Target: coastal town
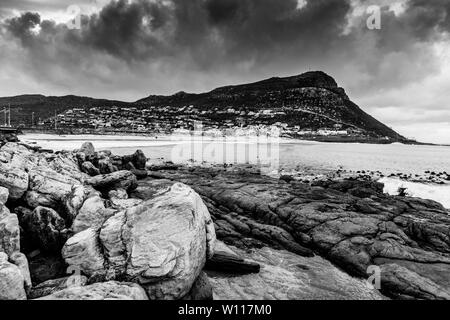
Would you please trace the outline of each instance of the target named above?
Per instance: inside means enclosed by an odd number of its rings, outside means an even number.
[[[241,136],[280,135],[284,137],[302,138],[327,137],[356,137],[365,135],[364,130],[351,125],[344,124],[330,118],[314,114],[310,111],[304,110],[296,110],[290,107],[256,110],[251,110],[243,108],[220,108],[202,109],[192,105],[179,107],[168,106],[164,107],[143,105],[126,106],[84,107],[71,108],[52,117],[36,123],[35,128],[40,128],[44,130],[57,130],[69,133],[119,133],[128,132],[144,134],[187,134],[198,129],[200,124],[203,135],[214,136],[236,135]],[[315,117],[314,125],[308,125],[310,121],[305,121],[305,126],[293,123],[289,119],[296,119],[300,117]]]

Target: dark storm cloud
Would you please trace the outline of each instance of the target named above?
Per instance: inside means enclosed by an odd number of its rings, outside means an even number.
[[[435,32],[450,32],[450,1],[446,0],[411,0],[405,15],[404,18],[414,30],[419,37],[426,38],[433,37]]]
[[[5,21],[5,27],[13,36],[21,40],[23,44],[35,49],[39,48],[38,42],[58,41],[55,46],[69,47],[85,50],[98,50],[127,61],[156,59],[161,56],[173,55],[189,53],[200,65],[204,65],[204,59],[214,60],[214,56],[222,58],[226,55],[228,59],[257,58],[261,55],[268,56],[286,46],[292,49],[320,48],[338,38],[346,21],[350,6],[347,0],[321,0],[309,1],[307,6],[301,10],[297,10],[297,1],[293,0],[205,0],[175,0],[171,2],[157,1],[139,1],[131,2],[120,0],[104,7],[99,14],[83,17],[81,30],[69,30],[63,25],[58,25],[46,20],[41,21],[35,14],[26,13],[21,16]],[[40,33],[34,33],[30,31],[37,23],[42,29]]]
[[[424,121],[438,121],[440,112],[445,118],[450,89],[450,67],[444,55],[437,53],[436,46],[450,52],[450,0],[394,0],[405,4],[402,10],[394,11],[391,6],[394,1],[382,0],[204,0],[119,0],[108,3],[104,0],[0,0],[0,95],[34,92],[48,94],[76,94],[130,100],[141,98],[151,92],[165,94],[181,90],[190,91],[204,91],[222,85],[254,81],[273,76],[287,76],[313,69],[330,73],[366,111],[372,112],[382,120],[409,123],[408,112],[418,115],[433,109],[433,119],[423,117]],[[54,21],[64,21],[67,7],[77,3],[90,13],[82,17],[81,30],[71,30],[65,25]],[[366,25],[368,14],[355,14],[355,7],[364,10],[373,4],[382,6],[382,30],[369,30]]]

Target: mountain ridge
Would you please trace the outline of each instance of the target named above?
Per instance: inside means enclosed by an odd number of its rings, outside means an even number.
[[[70,95],[62,96],[25,95],[10,97],[0,98],[0,105],[4,106],[8,104],[12,104],[12,118],[17,125],[26,126],[32,112],[42,119],[47,119],[58,113],[74,108],[98,107],[105,108],[115,106],[144,108],[150,106],[163,109],[167,107],[181,110],[187,106],[191,106],[200,114],[208,114],[204,121],[216,123],[239,123],[245,126],[256,124],[272,125],[280,123],[289,128],[294,128],[298,131],[314,131],[338,127],[359,132],[362,135],[378,139],[384,138],[392,142],[403,142],[408,140],[364,111],[348,97],[344,88],[340,87],[334,78],[322,71],[310,71],[299,75],[284,77],[274,77],[250,83],[241,84],[218,87],[208,92],[200,93],[188,93],[181,91],[172,95],[151,95],[133,102],[127,102]],[[225,110],[232,111],[227,114]]]

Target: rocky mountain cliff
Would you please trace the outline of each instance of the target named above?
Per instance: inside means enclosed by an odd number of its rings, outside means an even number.
[[[190,94],[183,92],[170,96],[150,96],[137,102],[153,105],[166,106],[181,106],[192,105],[201,111],[213,109],[217,111],[228,109],[247,112],[257,112],[261,110],[272,110],[276,115],[258,120],[265,124],[286,123],[291,126],[298,126],[302,129],[316,130],[322,128],[331,128],[337,125],[346,128],[353,128],[373,137],[388,137],[395,141],[403,141],[407,139],[366,113],[354,103],[350,99],[343,88],[339,87],[335,80],[324,72],[309,72],[296,76],[281,78],[276,77],[254,83],[218,88],[210,92],[201,94]],[[225,120],[236,120],[236,116],[226,117],[222,115],[214,115],[212,119],[221,118]],[[243,122],[249,122],[244,116]]]
[[[34,118],[43,120],[54,116],[55,112],[62,113],[73,108],[85,108],[100,107],[107,108],[111,106],[146,108],[168,108],[187,117],[207,123],[223,125],[228,124],[236,126],[265,125],[281,124],[291,132],[294,137],[298,131],[310,131],[314,132],[325,129],[346,130],[363,139],[383,139],[388,142],[402,141],[407,143],[407,139],[374,118],[365,112],[349,99],[344,89],[340,87],[332,77],[323,72],[306,72],[297,76],[282,78],[273,78],[249,84],[221,87],[206,93],[192,94],[182,92],[169,96],[159,96],[153,95],[132,103],[73,96],[57,97],[47,97],[40,95],[27,95],[0,99],[0,106],[11,104],[12,108],[12,124],[17,125],[21,124],[25,126],[31,124],[32,115],[34,111]]]

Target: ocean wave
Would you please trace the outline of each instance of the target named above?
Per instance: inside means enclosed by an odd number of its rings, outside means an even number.
[[[384,192],[391,195],[399,195],[399,189],[403,188],[408,196],[431,200],[441,203],[444,207],[450,209],[450,185],[435,185],[420,183],[405,181],[399,179],[389,178],[383,178],[378,181],[385,185]]]

